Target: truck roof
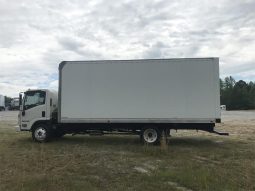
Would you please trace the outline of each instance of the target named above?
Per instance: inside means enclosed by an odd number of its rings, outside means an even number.
[[[196,60],[194,59],[201,60],[218,59],[220,58],[218,57],[200,57],[196,58],[170,58],[154,59],[128,59],[112,60],[84,60],[70,61],[72,60],[68,61],[62,61],[59,65],[59,70],[61,70],[67,62],[68,63],[96,63],[100,62],[101,63],[112,62],[129,61],[155,61],[159,60],[157,61],[168,60]]]
[[[26,92],[29,91],[36,91],[40,90],[45,91],[55,92],[56,94],[57,91],[53,89],[49,89],[43,88],[42,89],[38,88],[39,89],[30,89],[26,90]]]

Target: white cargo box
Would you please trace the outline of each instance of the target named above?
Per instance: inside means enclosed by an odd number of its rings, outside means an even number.
[[[137,60],[116,60],[94,61],[65,61],[60,64],[59,71],[60,78],[59,83],[59,122],[62,123],[215,123],[216,119],[220,118],[219,66],[219,58],[185,58],[183,59],[159,59]]]
[[[5,108],[5,97],[2,95],[0,95],[0,106],[1,108]]]

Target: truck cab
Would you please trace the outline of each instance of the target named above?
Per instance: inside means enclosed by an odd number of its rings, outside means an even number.
[[[39,124],[47,124],[51,123],[53,114],[53,111],[57,110],[57,92],[53,90],[43,89],[36,89],[32,90],[28,90],[22,94],[20,94],[20,99],[19,97],[20,102],[19,119],[19,125],[20,131],[32,131],[34,127],[38,125]]]

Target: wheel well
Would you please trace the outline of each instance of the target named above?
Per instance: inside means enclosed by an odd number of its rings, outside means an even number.
[[[45,125],[49,125],[51,123],[49,121],[41,120],[40,121],[36,121],[33,125],[32,124],[31,131],[38,125],[41,124]]]

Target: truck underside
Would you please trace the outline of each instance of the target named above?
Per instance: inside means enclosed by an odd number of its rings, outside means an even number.
[[[162,136],[165,135],[165,137],[169,136],[171,130],[197,130],[205,131],[211,133],[215,133],[219,135],[229,135],[226,133],[222,133],[214,131],[215,123],[220,122],[220,119],[214,119],[215,122],[211,122],[212,120],[202,123],[201,120],[194,120],[194,122],[184,123],[185,122],[173,123],[158,120],[158,122],[146,122],[148,123],[135,122],[115,123],[110,121],[110,119],[108,123],[93,123],[89,122],[85,123],[80,122],[74,123],[68,123],[58,122],[58,114],[56,111],[52,113],[52,120],[39,120],[35,122],[29,130],[32,132],[32,137],[35,141],[40,142],[46,142],[53,138],[63,137],[66,134],[73,134],[71,135],[80,134],[98,135],[111,134],[128,134],[139,135],[142,142],[149,144],[158,144],[160,141]],[[179,121],[184,121],[183,119]]]
[[[71,135],[80,134],[98,135],[111,134],[129,134],[140,135],[140,139],[145,143],[150,144],[155,144],[159,143],[163,134],[169,136],[171,130],[180,130],[184,129],[189,130],[200,130],[218,134],[219,135],[229,135],[226,133],[222,133],[214,131],[215,123],[107,123],[109,124],[103,123],[54,123],[54,121],[41,121],[34,125],[31,130],[32,132],[32,136],[35,141],[42,142],[48,141],[52,138],[61,137],[66,134],[73,134]]]
[[[183,124],[177,123],[107,123],[109,124],[103,123],[62,123],[60,124],[56,124],[57,129],[61,130],[67,134],[74,133],[85,133],[89,131],[96,130],[105,131],[109,132],[110,131],[131,132],[139,132],[143,129],[147,127],[157,127],[158,129],[167,130],[173,129],[176,130],[180,129],[201,130],[211,132],[214,130],[215,123],[181,123]]]

